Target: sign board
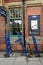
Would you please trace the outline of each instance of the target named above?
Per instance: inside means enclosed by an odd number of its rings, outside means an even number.
[[[5,18],[7,15],[7,14],[3,7],[0,7],[0,14],[4,16]]]
[[[30,15],[29,17],[28,15],[29,25],[29,34],[31,34],[31,30],[32,30],[34,34],[40,34],[40,15]]]
[[[5,18],[6,20],[7,18],[7,13],[4,8],[0,6],[0,15],[4,16]]]
[[[36,20],[31,20],[31,29],[33,30],[37,30],[38,28],[38,21]]]

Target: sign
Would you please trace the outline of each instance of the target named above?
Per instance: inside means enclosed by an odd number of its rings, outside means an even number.
[[[31,20],[31,29],[33,30],[37,30],[38,28],[38,21],[36,20]]]
[[[31,34],[31,30],[32,30],[34,34],[40,34],[40,15],[31,15],[28,17],[29,23],[29,34]]]
[[[7,15],[7,14],[3,7],[0,7],[0,14],[4,16],[5,18]]]
[[[4,16],[5,18],[6,21],[7,19],[7,13],[2,6],[1,8],[0,6],[0,15]]]

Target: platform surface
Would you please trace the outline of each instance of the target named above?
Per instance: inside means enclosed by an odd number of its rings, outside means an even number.
[[[14,58],[0,58],[0,65],[43,65],[43,58],[29,58],[27,61],[25,57],[17,57],[16,59]]]
[[[38,58],[40,57],[36,58],[34,57],[30,58],[25,56],[20,56],[20,54],[18,53],[14,53],[12,57],[12,54],[11,57],[7,58],[4,57],[4,52],[1,52],[0,55],[0,65],[43,65],[43,57]]]

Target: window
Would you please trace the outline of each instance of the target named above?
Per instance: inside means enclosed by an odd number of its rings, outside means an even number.
[[[17,35],[17,32],[21,32],[19,33],[22,34],[22,21],[20,20],[11,20],[10,23],[10,33],[13,35]]]
[[[10,9],[9,10],[9,18],[21,18],[21,14],[22,12],[21,8],[12,8]]]
[[[10,34],[13,35],[17,35],[17,32],[21,32],[19,33],[22,34],[22,14],[21,16],[22,12],[21,8],[12,8],[10,9],[9,10],[9,26]]]
[[[29,34],[31,34],[31,30],[32,30],[34,34],[39,34],[40,32],[40,16],[38,15],[34,15],[36,16],[29,16]]]

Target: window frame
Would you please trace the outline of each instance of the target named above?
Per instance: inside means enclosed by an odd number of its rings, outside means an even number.
[[[16,17],[16,13],[17,9],[21,10],[22,11],[22,8],[20,7],[16,7],[12,8],[9,8],[9,14],[11,9],[13,13],[13,10],[15,10],[15,17],[11,18],[10,17],[9,15],[10,20],[11,19],[21,19],[22,16],[22,12],[20,15],[21,15],[21,17],[17,16],[19,17]],[[20,13],[20,11],[18,12]]]
[[[10,32],[10,20],[10,19],[15,20],[22,20],[22,14],[21,12],[21,17],[15,18],[10,18],[9,16],[9,9],[14,9],[13,8],[13,7],[11,8],[9,8],[8,11],[8,28]],[[13,35],[10,33],[10,39],[12,36],[12,38],[16,37],[17,39],[17,35]],[[21,10],[22,13],[22,8],[20,7],[14,7],[14,8],[20,8]]]

